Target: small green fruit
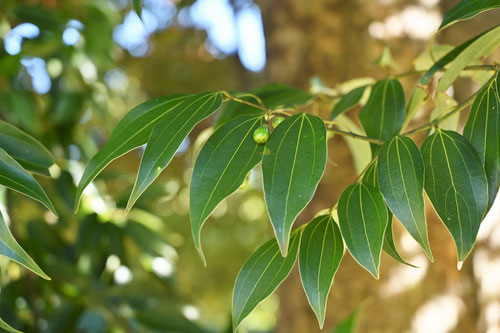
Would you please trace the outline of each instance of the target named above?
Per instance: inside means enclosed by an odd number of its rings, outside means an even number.
[[[266,143],[269,137],[270,133],[269,129],[267,125],[268,124],[264,124],[262,125],[254,131],[253,136],[254,141],[259,144],[261,144]]]
[[[273,128],[276,128],[279,124],[285,120],[285,119],[286,118],[279,116],[273,118],[272,123]]]

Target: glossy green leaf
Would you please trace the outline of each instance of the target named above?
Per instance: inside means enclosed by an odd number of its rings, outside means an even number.
[[[491,207],[499,190],[500,184],[500,84],[499,75],[498,73],[496,79],[492,81],[490,85],[484,88],[476,97],[474,101],[467,121],[464,130],[464,136],[472,145],[478,153],[485,168],[488,184],[488,209]]]
[[[404,91],[399,81],[395,79],[387,79],[377,83],[373,86],[371,94],[369,99],[359,114],[359,119],[366,133],[370,137],[385,140],[387,140],[398,134],[403,124],[406,115]]]
[[[332,112],[330,116],[330,121],[334,120],[337,116],[351,109],[357,105],[361,99],[365,90],[368,86],[363,86],[352,90],[341,98],[339,102],[334,105]]]
[[[260,303],[274,292],[281,283],[289,274],[295,263],[299,246],[301,234],[301,229],[297,229],[291,234],[289,254],[285,257],[281,256],[278,244],[275,239],[270,240],[258,248],[245,263],[238,275],[235,285],[233,295],[232,315],[233,331],[235,332],[240,324],[255,308]]]
[[[14,238],[9,229],[1,213],[0,214],[0,255],[5,256],[18,263],[24,266],[40,276],[45,279],[51,280],[29,256],[21,247]]]
[[[50,152],[39,142],[36,139],[22,131],[16,127],[4,121],[0,120],[0,148],[2,148],[22,166],[26,169],[46,176],[50,176],[49,168],[55,163],[54,159]]]
[[[478,38],[469,45],[459,54],[440,80],[437,89],[439,91],[446,91],[453,83],[467,65],[475,59],[479,57],[485,57],[492,53],[500,44],[500,26],[492,29]]]
[[[413,267],[417,267],[407,262],[401,255],[400,255],[395,242],[394,238],[392,224],[393,226],[393,214],[386,205],[388,216],[388,224],[384,236],[383,246],[383,250],[395,260],[401,263]],[[377,171],[378,167],[378,161],[375,161],[366,171],[362,179],[362,182],[373,186],[380,190]]]
[[[140,196],[159,175],[170,162],[176,152],[184,140],[189,134],[195,125],[218,110],[222,102],[221,92],[208,92],[194,95],[186,100],[176,109],[164,115],[162,119],[154,128],[149,139],[142,157],[137,177],[125,211],[128,212]]]
[[[339,266],[344,254],[344,247],[342,237],[339,228],[336,223],[330,215],[323,215],[316,218],[309,222],[304,229],[302,236],[299,254],[299,267],[302,284],[309,302],[316,315],[321,328],[323,327],[325,317],[327,300],[333,281],[334,276]]]
[[[424,184],[427,194],[437,213],[451,234],[455,242],[459,262],[463,262],[471,251],[476,239],[477,233],[487,207],[488,197],[486,176],[479,156],[470,143],[458,133],[451,131],[439,130],[425,140],[421,148],[425,169],[425,179]]]
[[[421,154],[417,146],[410,138],[397,136],[383,145],[379,153],[378,162],[378,173],[380,190],[389,208],[410,234],[420,245],[424,250],[431,261],[433,260],[427,233],[427,227],[425,211],[425,205],[423,193],[424,187],[424,166]]]
[[[0,328],[6,331],[14,333],[22,333],[22,332],[13,328],[9,325],[2,319],[0,317]]]
[[[219,203],[239,188],[249,171],[261,161],[264,145],[255,143],[253,139],[253,132],[264,122],[263,117],[243,116],[235,119],[219,128],[208,140],[201,150],[194,167],[190,188],[190,212],[192,229],[195,245],[203,259],[200,235],[203,224]]]
[[[500,7],[500,1],[496,0],[463,0],[458,4],[449,10],[445,15],[439,28],[440,31],[451,25],[459,21],[470,19],[483,12],[489,10]]]
[[[4,150],[0,147],[0,185],[3,185],[11,189],[26,195],[41,203],[49,209],[57,216],[56,210],[38,182],[17,162]]]
[[[265,147],[262,164],[264,191],[267,208],[282,254],[286,255],[288,247],[288,240],[292,226],[297,216],[310,201],[323,174],[325,168],[327,155],[326,128],[323,121],[318,117],[302,113],[285,119],[273,132]]]
[[[249,93],[258,97],[266,107],[275,109],[276,108],[290,108],[308,103],[314,96],[308,92],[303,91],[287,85],[282,84],[272,83],[251,91]],[[229,101],[217,120],[215,127],[218,127],[237,117],[250,114],[255,115],[263,114],[263,110],[241,103],[234,101]],[[258,104],[258,102],[255,98],[244,93],[236,94],[239,98]]]
[[[180,112],[182,103],[188,99],[189,95],[173,95],[151,100],[139,105],[134,108],[119,122],[106,143],[91,159],[87,165],[77,188],[75,200],[75,212],[78,208],[83,191],[88,185],[110,162],[135,148],[139,147],[147,142],[153,129],[162,119],[167,114]]]
[[[349,251],[359,264],[368,270],[378,280],[380,259],[384,235],[388,222],[388,211],[383,198],[378,189],[374,186],[362,183],[357,183],[348,187],[342,194],[339,200],[338,209],[339,223],[342,235]]]

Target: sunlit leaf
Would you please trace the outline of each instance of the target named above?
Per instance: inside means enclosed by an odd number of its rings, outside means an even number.
[[[16,333],[22,333],[22,332],[13,328],[9,325],[2,319],[0,317],[0,328],[9,332]]]
[[[323,215],[316,218],[309,222],[304,229],[302,236],[299,254],[299,267],[302,284],[309,302],[317,317],[321,328],[323,327],[325,317],[327,300],[333,280],[335,274],[339,266],[343,256],[344,250],[343,242],[339,228],[331,216],[332,215]]]
[[[500,25],[481,36],[464,49],[456,58],[440,80],[437,89],[439,91],[446,91],[453,83],[467,65],[475,59],[479,57],[485,57],[492,53],[500,44]]]
[[[1,213],[0,214],[0,255],[5,256],[22,265],[40,276],[45,279],[50,280],[50,279],[19,245],[12,235]]]
[[[415,143],[409,138],[397,136],[383,145],[379,153],[378,162],[378,169],[379,185],[383,196],[392,213],[396,216],[410,234],[422,247],[431,261],[433,261],[433,257],[431,251],[427,234],[427,226],[425,212],[425,206],[423,193],[424,187],[424,164],[419,150]]]
[[[449,112],[459,104],[445,92],[437,92],[434,98],[434,109],[431,113],[431,121]],[[460,117],[460,113],[458,112],[439,122],[439,125],[441,129],[457,131],[458,126]]]
[[[352,90],[341,98],[339,102],[334,105],[332,112],[329,119],[333,120],[339,115],[351,109],[357,105],[361,99],[366,88],[366,86],[362,86]]]
[[[371,150],[369,142],[361,140],[358,140],[349,136],[342,136],[349,148],[353,161],[355,170],[358,174],[361,173],[370,162],[371,160],[370,156]],[[345,115],[342,114],[336,117],[336,125],[339,129],[351,132],[360,135],[364,135],[363,131],[358,124]]]
[[[387,79],[377,83],[373,86],[371,94],[369,99],[359,114],[359,119],[366,133],[370,137],[385,140],[390,139],[399,133],[406,115],[404,91],[399,81],[395,79]]]
[[[386,206],[388,214],[388,224],[384,236],[383,246],[383,250],[394,259],[399,262],[408,266],[415,267],[415,266],[409,263],[400,255],[395,243],[392,226],[394,222],[393,221],[393,215],[391,211]],[[378,161],[374,161],[372,165],[368,167],[362,179],[362,182],[373,186],[380,190],[379,187],[378,175],[377,171],[378,167]]]
[[[155,126],[147,143],[146,148],[142,157],[137,177],[127,205],[126,211],[127,213],[139,197],[160,174],[169,163],[184,140],[189,134],[195,125],[215,112],[221,106],[222,100],[221,93],[217,92],[208,92],[194,95],[186,100],[171,112],[166,113],[160,122]]]
[[[245,263],[238,275],[234,288],[232,314],[233,329],[234,333],[240,324],[253,310],[256,306],[273,293],[283,280],[287,277],[294,265],[297,256],[301,234],[301,229],[298,229],[291,233],[288,255],[284,258],[280,253],[280,249],[275,239],[270,240],[258,248]]]
[[[153,129],[163,118],[167,114],[180,112],[182,103],[186,101],[189,97],[188,95],[173,95],[151,100],[133,108],[118,124],[112,133],[105,145],[91,158],[86,167],[78,186],[75,198],[75,209],[77,211],[81,197],[83,191],[94,178],[112,161],[133,149],[145,144],[149,138]]]
[[[239,188],[249,171],[261,161],[264,145],[258,144],[253,140],[253,132],[263,123],[263,117],[243,116],[235,119],[219,128],[208,140],[201,150],[194,167],[190,188],[190,212],[192,229],[195,245],[203,259],[200,235],[201,228],[208,217],[221,201]]]
[[[458,133],[451,131],[439,130],[425,140],[421,149],[425,167],[425,178],[424,185],[428,196],[439,216],[451,234],[455,242],[459,262],[463,262],[471,251],[476,239],[477,233],[487,207],[488,197],[486,176],[479,156],[470,143]]]
[[[39,142],[36,139],[22,131],[16,127],[4,121],[0,120],[0,148],[2,148],[24,168],[26,169],[43,175],[50,176],[49,168],[55,163],[54,159],[50,152]]]
[[[26,195],[41,203],[49,209],[57,216],[56,210],[38,182],[17,162],[4,150],[0,147],[0,185],[3,185],[11,189]]]
[[[500,2],[497,0],[462,0],[459,4],[447,11],[445,15],[439,28],[441,30],[459,21],[470,19],[483,12],[489,10],[500,7]]]
[[[366,268],[378,280],[380,259],[384,235],[388,222],[388,213],[386,205],[382,196],[377,188],[371,185],[361,183],[357,183],[348,187],[342,194],[339,200],[338,207],[339,224],[343,237],[350,252],[360,265]]]
[[[285,119],[273,132],[265,147],[262,165],[265,199],[268,211],[282,254],[286,255],[288,247],[288,240],[292,226],[297,216],[310,201],[323,174],[325,168],[327,152],[326,135],[326,128],[323,121],[318,117],[302,113]]]
[[[491,207],[499,190],[500,184],[500,86],[499,73],[496,78],[488,87],[487,85],[476,97],[473,104],[466,124],[464,130],[464,136],[472,145],[478,153],[485,168],[488,184],[488,209]]]

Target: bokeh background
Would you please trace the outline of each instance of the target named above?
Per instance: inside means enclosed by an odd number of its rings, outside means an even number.
[[[394,74],[411,70],[416,57],[424,51],[447,9],[456,4],[458,0],[259,0],[143,0],[142,21],[133,10],[129,0],[0,0],[0,116],[42,141],[56,157],[58,166],[53,169],[53,179],[39,179],[60,213],[59,220],[23,196],[0,189],[0,207],[18,241],[53,280],[45,281],[1,257],[0,316],[14,327],[31,332],[230,332],[231,292],[238,270],[254,249],[273,235],[263,201],[259,167],[252,173],[249,183],[219,206],[203,230],[203,242],[209,267],[203,267],[191,240],[188,210],[188,184],[196,155],[211,132],[215,117],[202,122],[183,144],[170,164],[127,217],[122,213],[134,181],[142,149],[138,149],[113,162],[85,192],[80,212],[73,214],[74,191],[86,162],[102,146],[114,127],[130,108],[150,98],[174,93],[224,89],[233,91],[250,90],[270,82],[286,83],[302,89],[335,87],[341,82],[359,77],[384,78],[385,72],[373,64],[387,46],[395,59]],[[500,333],[500,204],[498,199],[481,228],[478,245],[461,270],[457,270],[455,249],[451,238],[434,213],[429,209],[429,232],[436,263],[430,264],[411,237],[396,224],[396,238],[403,256],[421,268],[404,267],[383,254],[380,280],[375,280],[346,253],[334,283],[328,305],[325,332],[362,305],[358,332],[475,332]],[[315,332],[320,331],[300,284],[296,268],[282,286],[244,322],[239,332]],[[318,211],[334,205],[343,189],[355,180],[356,174],[350,150],[342,138],[330,139],[329,166],[312,202],[299,218],[298,224],[312,218]],[[500,11],[492,11],[448,29],[439,36],[438,43],[456,45],[500,22]],[[461,78],[447,94],[461,102],[479,87],[473,78]],[[418,114],[415,125],[425,122],[432,108],[432,102]],[[402,80],[408,95],[418,77],[409,76]],[[319,105],[319,111],[327,115],[330,105]],[[498,50],[489,60],[500,61]]]

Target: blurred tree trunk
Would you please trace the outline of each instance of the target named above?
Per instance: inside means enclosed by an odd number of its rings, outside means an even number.
[[[329,86],[350,79],[363,76],[372,76],[378,79],[383,78],[384,73],[370,65],[380,54],[385,44],[372,38],[368,34],[368,25],[375,20],[381,20],[404,7],[410,1],[399,1],[386,8],[381,1],[357,0],[348,1],[334,0],[275,0],[260,2],[264,19],[268,57],[267,75],[269,81],[283,82],[307,89],[311,77],[318,76]],[[428,215],[429,233],[436,264],[430,265],[425,277],[417,286],[391,297],[383,297],[381,286],[387,283],[393,270],[400,265],[384,254],[381,265],[381,279],[377,281],[354,261],[350,254],[346,252],[330,294],[324,331],[329,330],[369,297],[368,307],[363,313],[358,332],[401,332],[410,329],[413,316],[419,307],[434,296],[446,293],[464,283],[470,283],[471,259],[461,273],[456,270],[456,253],[451,237],[433,212]],[[329,163],[314,199],[298,219],[298,223],[309,221],[319,210],[332,207],[337,201],[342,191],[355,180],[356,176],[349,150],[342,138],[337,137],[329,141]],[[318,324],[303,292],[297,266],[279,290],[281,312],[276,331],[280,333],[319,332]],[[391,40],[391,49],[401,72],[409,69],[414,58],[427,46],[427,42],[416,42],[404,38]],[[475,310],[469,308],[462,313],[456,332],[477,332]],[[326,107],[319,112],[326,118],[330,108]],[[403,83],[411,88],[415,82],[413,78]],[[400,224],[395,221],[396,232],[401,232]],[[431,205],[427,202],[429,213]]]

